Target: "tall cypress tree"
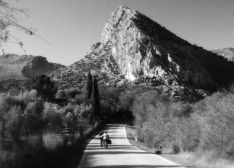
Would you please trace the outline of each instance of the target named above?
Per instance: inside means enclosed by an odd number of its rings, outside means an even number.
[[[98,116],[100,113],[100,108],[99,93],[98,86],[96,77],[95,77],[93,82],[92,97],[92,103],[94,111],[94,116]]]
[[[90,72],[90,70],[89,70],[87,79],[86,88],[86,101],[89,101],[91,99],[92,91],[93,82],[92,81],[92,76]]]

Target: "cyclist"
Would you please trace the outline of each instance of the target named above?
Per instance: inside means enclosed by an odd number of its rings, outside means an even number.
[[[108,142],[107,141],[109,140],[109,136],[106,131],[101,135],[101,137],[103,140],[103,144],[105,148],[108,148]]]

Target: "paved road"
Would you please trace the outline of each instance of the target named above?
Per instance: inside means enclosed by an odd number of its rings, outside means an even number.
[[[184,167],[177,164],[167,160],[159,156],[154,154],[148,153],[130,144],[126,136],[125,125],[117,124],[111,124],[113,125],[108,125],[106,129],[112,141],[112,145],[107,149],[102,149],[100,146],[100,141],[98,136],[91,140],[86,149],[79,168],[180,168]]]

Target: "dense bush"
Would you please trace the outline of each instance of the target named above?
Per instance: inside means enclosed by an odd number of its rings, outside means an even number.
[[[46,103],[45,102],[44,107],[43,119],[46,125],[45,126],[50,129],[54,130],[58,130],[63,127],[63,122],[62,117],[58,110],[58,107],[55,107],[57,106],[50,103]]]
[[[172,132],[173,140],[168,144],[177,145],[180,149],[178,150],[183,151],[195,151],[197,148],[199,144],[200,140],[200,126],[195,118],[191,117],[187,117],[189,118],[174,118],[172,119],[173,127],[174,131]]]
[[[231,92],[216,93],[195,104],[190,104],[182,102],[173,101],[161,96],[157,91],[148,91],[142,90],[141,92],[137,92],[133,95],[131,91],[126,91],[127,95],[120,95],[121,100],[123,107],[132,112],[135,119],[135,124],[137,127],[137,131],[138,139],[151,147],[157,147],[161,146],[166,148],[170,148],[176,153],[182,151],[202,151],[206,150],[214,152],[216,156],[229,157],[234,157],[234,140],[233,142],[234,136],[234,94]]]
[[[173,130],[172,127],[173,126],[169,119],[170,119],[170,106],[168,106],[169,101],[168,100],[164,98],[159,96],[158,92],[154,91],[155,92],[149,91],[137,95],[137,97],[134,101],[132,105],[131,111],[135,112],[134,113],[135,118],[135,122],[139,130],[138,131],[139,139],[147,143],[148,146],[153,147],[165,146],[168,141],[172,138],[171,134]]]
[[[17,139],[20,135],[21,132],[24,132],[30,128],[36,128],[37,123],[39,122],[33,122],[33,120],[27,120],[27,118],[35,119],[34,116],[37,115],[41,115],[38,113],[41,113],[43,109],[40,109],[36,96],[36,92],[34,91],[30,91],[32,92],[26,92],[20,95],[16,96],[12,96],[5,94],[1,94],[0,97],[0,113],[1,133],[2,139],[3,139],[7,136],[12,135],[12,139]],[[31,124],[28,123],[30,122]]]
[[[44,130],[56,131],[59,131],[65,127],[76,128],[76,123],[80,120],[85,120],[89,121],[89,119],[93,110],[92,106],[84,104],[69,103],[65,106],[61,106],[54,103],[48,102],[44,102],[44,100],[37,96],[36,90],[31,90],[33,91],[23,93],[17,96],[13,96],[5,94],[0,94],[0,130],[2,139],[11,137],[15,140],[19,139],[21,135],[22,136],[32,134],[42,134]]]
[[[196,116],[201,127],[200,145],[200,149],[201,148],[205,150],[213,150],[219,154],[220,155],[228,155],[234,157],[233,153],[230,151],[233,151],[234,145],[233,147],[234,131],[234,103],[233,105],[234,99],[234,94],[232,93],[217,93],[199,102],[194,108],[194,114],[192,115]]]

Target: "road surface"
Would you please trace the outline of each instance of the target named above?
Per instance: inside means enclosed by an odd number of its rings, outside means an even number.
[[[131,145],[128,140],[126,134],[125,125],[117,124],[108,125],[106,129],[111,138],[112,142],[108,149],[100,148],[100,141],[98,135],[91,140],[87,146],[85,151],[79,168],[184,168],[184,167],[172,162],[165,159],[158,155],[154,154],[148,153],[136,147]]]

